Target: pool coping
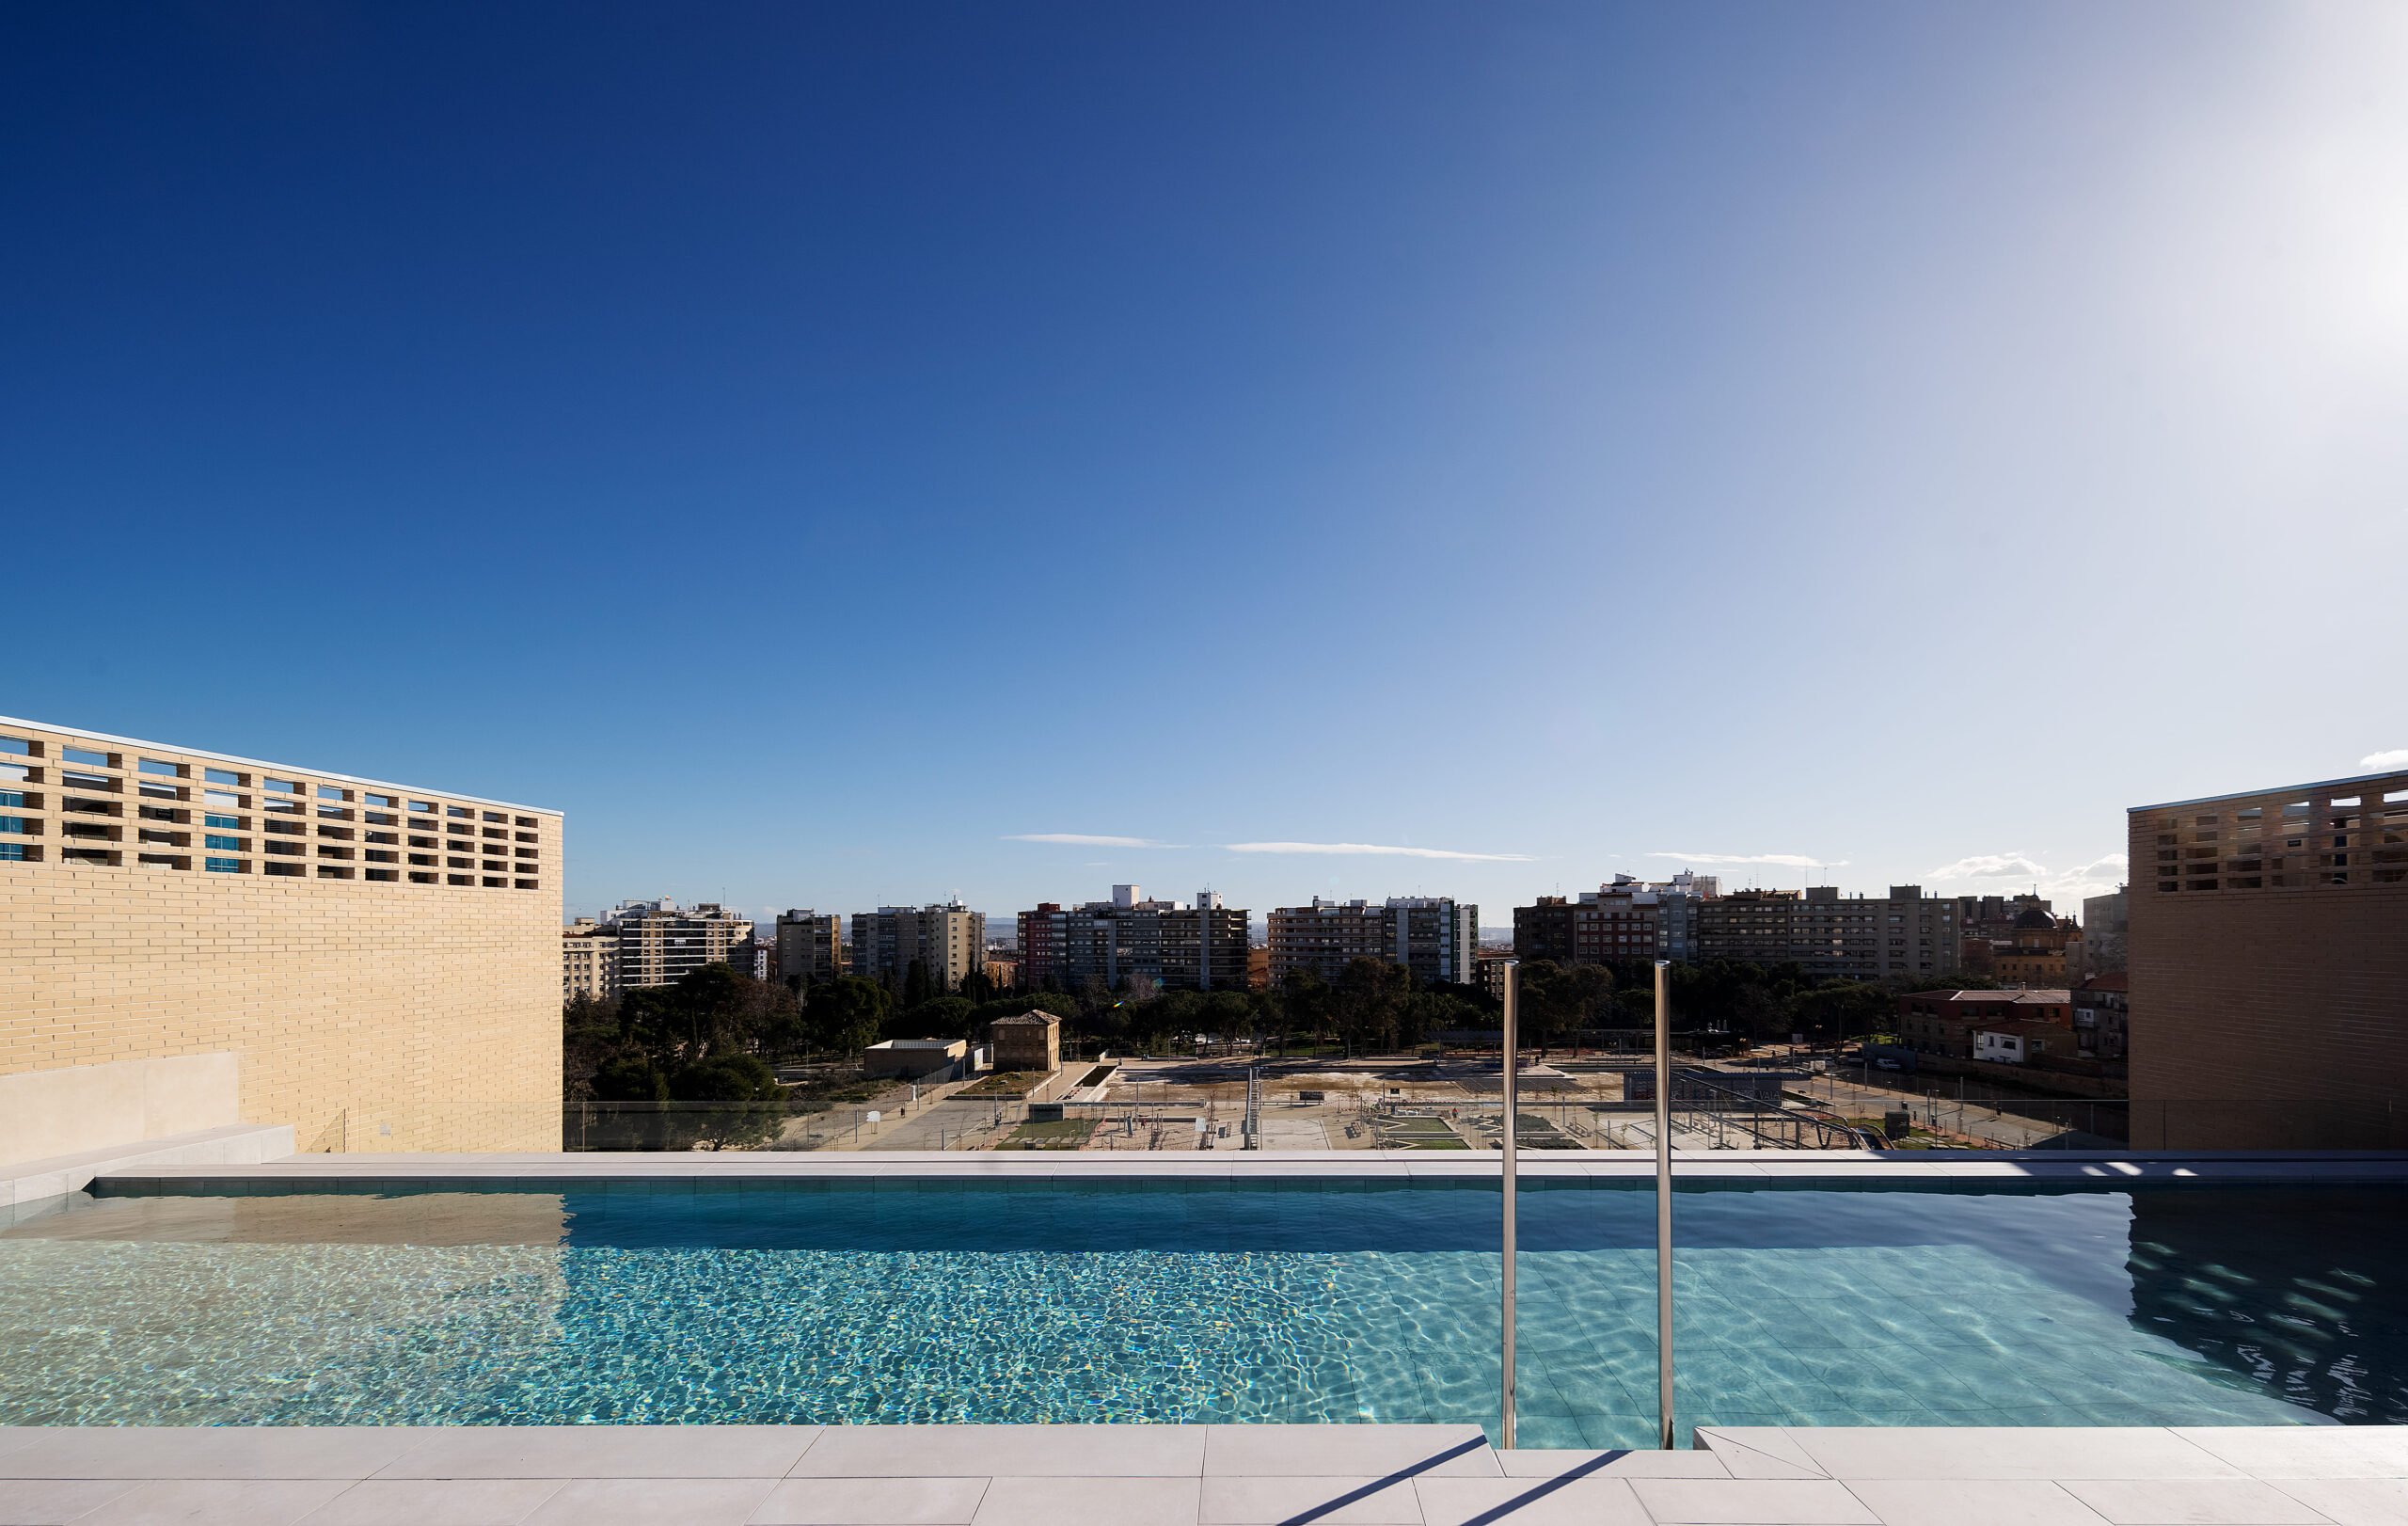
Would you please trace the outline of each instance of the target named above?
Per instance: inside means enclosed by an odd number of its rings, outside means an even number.
[[[783,1184],[868,1184],[898,1190],[922,1190],[927,1184],[1157,1182],[1241,1184],[1333,1182],[1481,1188],[1498,1182],[1500,1162],[1494,1156],[1433,1160],[1426,1152],[1235,1152],[1226,1155],[915,1152],[815,1153],[298,1154],[251,1165],[143,1163],[98,1173],[86,1188],[95,1196],[376,1190],[452,1185],[463,1189],[574,1190],[592,1187],[657,1191]],[[2371,1184],[2408,1182],[2408,1152],[1673,1152],[1676,1178],[1686,1188],[1884,1185],[1973,1191],[2005,1185],[2277,1184]],[[1577,1186],[1642,1189],[1652,1185],[1655,1165],[1651,1152],[1523,1158],[1516,1181],[1536,1188]]]
[[[1936,1520],[2342,1520],[2385,1517],[2408,1483],[2408,1427],[2318,1425],[2205,1427],[1697,1427],[1682,1451],[1497,1450],[1475,1425],[1338,1424],[0,1427],[0,1479],[18,1518],[115,1526],[168,1518],[244,1519],[259,1526],[357,1526],[365,1520],[483,1521],[500,1526],[591,1526],[595,1520],[673,1520],[683,1526],[797,1526],[840,1519],[863,1526],[1264,1526],[1318,1521],[1423,1526],[1528,1522],[1856,1522],[1923,1526]]]

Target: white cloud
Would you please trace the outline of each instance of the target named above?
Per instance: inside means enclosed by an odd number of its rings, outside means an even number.
[[[1927,878],[1940,882],[1988,879],[2036,880],[2047,877],[2050,872],[2046,867],[2019,852],[2010,851],[2006,853],[1971,856],[1929,871]]]
[[[1001,840],[1066,845],[1147,849],[1170,849],[1189,846],[1131,836],[1073,834],[1022,834],[1006,835]]]
[[[1531,862],[1534,856],[1515,853],[1478,853],[1407,847],[1346,843],[1260,842],[1226,845],[1229,850],[1243,852],[1341,855],[1387,855],[1461,861]]]
[[[2360,766],[2369,770],[2387,770],[2400,767],[2408,767],[2408,748],[2400,748],[2370,754],[2360,760]]]
[[[1971,856],[1930,871],[1926,877],[1937,889],[1953,882],[2007,880],[2036,886],[2040,894],[2051,899],[2067,899],[2107,893],[2126,880],[2127,856],[2120,853],[2109,854],[2070,869],[2053,871],[2021,852],[2010,851],[2004,853]],[[2011,884],[2000,890],[2020,888]]]
[[[1741,855],[1655,851],[1646,856],[1697,863],[1722,865],[1758,864],[1799,867],[1830,867],[1846,866],[1849,861],[1820,859],[1792,854],[1773,854]]]

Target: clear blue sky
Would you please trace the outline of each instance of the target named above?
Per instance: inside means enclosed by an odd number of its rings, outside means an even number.
[[[2128,804],[2347,774],[2407,740],[2408,12],[2396,6],[1116,4],[16,5],[0,26],[0,516],[9,550],[0,712],[565,809],[573,910],[649,895],[846,911],[959,893],[989,912],[1101,896],[1117,880],[1182,898],[1208,884],[1258,910],[1321,895],[1459,894],[1498,924],[1529,895],[1688,866],[1763,882],[1983,891],[2112,885]],[[1491,857],[1262,850],[1260,845],[1358,845]]]

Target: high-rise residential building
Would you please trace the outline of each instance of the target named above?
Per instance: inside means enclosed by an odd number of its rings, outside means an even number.
[[[1798,891],[1752,889],[1736,891],[1703,904],[1700,909],[1699,962],[1739,961],[1767,965],[1790,961],[1795,944],[1793,914],[1802,899]]]
[[[1652,882],[1646,887],[1656,895],[1658,921],[1658,957],[1685,962],[1696,961],[1700,906],[1720,895],[1718,876],[1700,876],[1685,869],[1667,881]]]
[[[1583,892],[1569,909],[1573,963],[1601,963],[1624,960],[1652,960],[1658,957],[1661,941],[1661,909],[1656,893],[1626,875],[1620,875],[1595,892]]]
[[[564,1003],[582,995],[595,1000],[616,995],[621,987],[617,929],[599,925],[594,918],[579,917],[562,929],[562,998]]]
[[[971,972],[982,970],[986,945],[986,916],[957,900],[917,907],[891,906],[852,915],[851,974],[899,984],[907,979],[913,962],[921,963],[932,990],[952,992]]]
[[[1404,965],[1424,982],[1468,983],[1474,979],[1473,964],[1479,943],[1478,907],[1445,898],[1391,898],[1379,905],[1363,900],[1342,902],[1316,898],[1310,906],[1275,909],[1269,915],[1268,978],[1275,984],[1295,971],[1308,971],[1331,980],[1354,959],[1368,958]]]
[[[1069,907],[1048,902],[1018,914],[1018,931],[1022,956],[1022,980],[1025,988],[1073,989],[1092,978],[1114,989],[1132,978],[1144,978],[1171,988],[1244,990],[1248,984],[1249,936],[1246,911],[1227,907],[1218,892],[1199,892],[1196,903],[1148,899],[1138,885],[1116,885],[1112,899]]]
[[[2408,771],[2143,806],[2127,812],[2130,859],[2129,952],[2132,1145],[2141,1148],[2247,1148],[2301,1144],[2398,1148],[2408,1141]]]
[[[1835,887],[1814,886],[1803,891],[1743,891],[1703,903],[1701,912],[1700,958],[1741,960],[1764,965],[1796,962],[1810,976],[1863,980],[1934,976],[1958,971],[1961,946],[1960,903],[1955,898],[1925,897],[1918,885],[1892,885],[1885,898],[1846,897]]]
[[[847,974],[847,951],[840,916],[803,909],[791,909],[780,914],[775,924],[776,975],[784,980],[830,981]]]
[[[556,986],[562,817],[551,810],[26,721],[0,720],[0,1159],[69,1153],[225,1123],[291,1124],[299,1150],[540,1151],[559,1148],[561,1004]]]
[[[1514,908],[1513,957],[1527,962],[1549,962],[1564,965],[1575,962],[1574,914],[1569,898],[1560,896],[1540,896],[1531,906]]]
[[[2086,971],[2093,976],[2120,972],[2128,968],[2129,887],[2121,885],[2112,894],[2083,898],[2082,917]]]
[[[754,930],[749,917],[711,902],[682,908],[669,898],[624,902],[604,914],[603,921],[617,930],[622,990],[666,986],[708,964],[724,962],[735,964],[742,974],[752,974]]]

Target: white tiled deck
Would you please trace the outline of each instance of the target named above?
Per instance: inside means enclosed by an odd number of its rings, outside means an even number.
[[[1885,1526],[2130,1526],[2408,1523],[2408,1429],[2321,1426],[2184,1429],[1702,1429],[1695,1452],[1496,1452],[1469,1426],[862,1426],[0,1429],[0,1524],[27,1526],[1716,1526],[1848,1523]]]

